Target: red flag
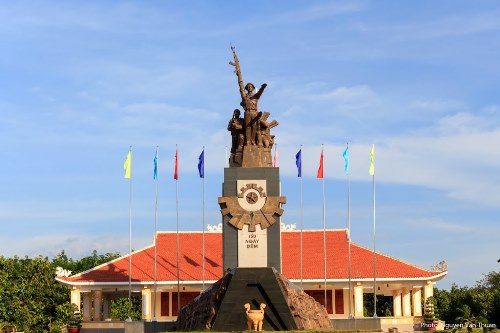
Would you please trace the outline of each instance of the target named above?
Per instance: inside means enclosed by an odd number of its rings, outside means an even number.
[[[175,160],[174,177],[175,180],[178,180],[178,149],[176,148]]]
[[[317,174],[317,178],[321,179],[324,178],[323,169],[323,149],[322,149],[320,158],[320,162]]]

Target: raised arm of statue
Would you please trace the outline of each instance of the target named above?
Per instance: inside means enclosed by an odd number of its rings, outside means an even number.
[[[239,63],[239,60],[235,51],[235,48],[231,45],[231,49],[233,53],[234,61],[235,62],[229,62],[229,64],[235,67],[234,71],[238,78],[238,83],[241,96],[243,98],[246,96],[241,70]]]
[[[254,99],[259,99],[267,85],[265,82],[264,84],[262,84],[260,88],[256,94],[254,95],[253,96]]]

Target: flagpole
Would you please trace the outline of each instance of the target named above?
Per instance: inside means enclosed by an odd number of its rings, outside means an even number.
[[[179,255],[180,257],[179,248],[180,247],[179,240],[179,220],[178,197],[178,146],[176,143],[175,169],[175,173],[174,175],[176,186],[176,249],[177,255],[176,254],[177,277],[177,308],[178,316],[180,313],[180,282]]]
[[[348,161],[346,165],[346,169],[348,184],[348,192],[347,205],[348,203],[347,219],[348,227],[347,225],[348,233],[348,265],[349,285],[349,318],[353,318],[352,311],[352,280],[351,257],[351,234],[350,211],[350,175],[348,171]],[[345,149],[348,149],[348,144],[347,142],[347,148]],[[348,159],[348,154],[347,157]]]
[[[377,292],[376,285],[376,209],[376,205],[375,188],[375,180],[374,163],[373,165],[373,174],[370,169],[370,173],[372,173],[372,177],[373,199],[373,221],[374,243],[374,313],[373,317],[377,319],[377,303],[376,290]],[[371,164],[375,162],[372,159]],[[374,145],[373,147],[373,155],[374,153]],[[371,157],[374,159],[374,156]]]
[[[127,321],[131,322],[132,321],[131,316],[131,286],[132,264],[132,244],[131,246],[132,240],[132,176],[130,176],[129,188],[129,292],[128,299],[129,297],[128,312],[128,317]],[[133,173],[131,171],[132,167],[132,163],[130,163],[130,175]],[[132,144],[129,149],[130,153],[132,152]]]
[[[154,283],[153,306],[153,321],[156,321],[156,304],[157,282],[157,228],[158,206],[158,179],[157,166],[158,160],[157,162],[158,156],[158,145],[156,146],[155,161],[155,174],[154,172],[155,180],[155,216],[154,223],[155,221],[154,230]]]
[[[301,171],[301,163],[300,165],[300,229],[300,274],[301,288],[303,288],[303,183]],[[302,143],[300,146],[300,153],[301,155],[302,147]]]
[[[325,185],[324,176],[323,174],[322,180],[322,184],[323,206],[323,226],[324,228],[323,233],[324,263],[324,297],[325,309],[327,309],[327,289],[326,291],[327,285],[327,269],[326,248],[326,216],[325,195]],[[322,154],[324,159],[324,155],[323,153],[324,149],[324,145],[322,143]]]
[[[374,313],[373,317],[376,318],[377,316],[376,310],[377,308],[376,286],[376,229],[375,208],[375,176],[374,174],[372,178],[373,184],[373,218],[374,238]]]
[[[202,189],[203,187],[202,194],[202,245],[202,291],[206,290],[205,289],[205,183],[204,170],[203,170],[202,185],[203,183]],[[204,145],[203,147],[203,160],[204,158]],[[204,169],[204,159],[203,161],[203,167]]]

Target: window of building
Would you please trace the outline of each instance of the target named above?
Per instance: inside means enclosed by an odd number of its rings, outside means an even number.
[[[170,293],[168,292],[161,292],[161,316],[169,316],[169,299]]]
[[[344,295],[343,290],[335,290],[335,313],[338,314],[344,314]]]
[[[181,292],[180,295],[180,304],[181,308],[187,304],[194,298],[200,294],[199,292]],[[177,316],[178,314],[178,305],[177,292],[172,292],[172,316]]]
[[[325,294],[324,290],[304,290],[307,294],[314,298],[317,302],[324,306],[325,306]],[[328,313],[331,314],[333,313],[332,301],[332,291],[328,289],[326,294],[327,300],[327,304],[326,308]]]

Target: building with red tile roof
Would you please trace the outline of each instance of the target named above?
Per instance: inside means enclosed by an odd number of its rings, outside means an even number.
[[[374,285],[374,261],[376,257],[376,284],[377,294],[393,297],[393,314],[395,318],[416,317],[422,316],[421,298],[432,296],[433,284],[445,276],[447,271],[430,271],[380,253],[353,243],[349,244],[346,229],[326,230],[326,284],[324,268],[323,230],[317,231],[281,231],[281,258],[282,272],[287,278],[304,289],[319,302],[326,306],[331,318],[363,317],[363,293],[373,293]],[[99,321],[109,317],[109,302],[115,298],[128,296],[129,286],[129,261],[131,258],[131,289],[134,294],[141,293],[143,305],[143,319],[172,320],[176,318],[178,312],[176,299],[179,285],[181,307],[201,292],[223,276],[222,259],[222,242],[223,234],[219,232],[179,232],[179,282],[177,276],[176,232],[158,232],[157,237],[156,284],[155,280],[155,247],[154,243],[144,248],[84,272],[68,277],[59,276],[55,279],[71,289],[71,301],[79,305],[83,299],[83,319]],[[202,268],[202,243],[206,244],[204,270]],[[302,280],[300,270],[301,264],[300,243],[302,233]],[[349,245],[351,254],[351,264],[349,265]],[[90,314],[93,307],[94,315]]]

